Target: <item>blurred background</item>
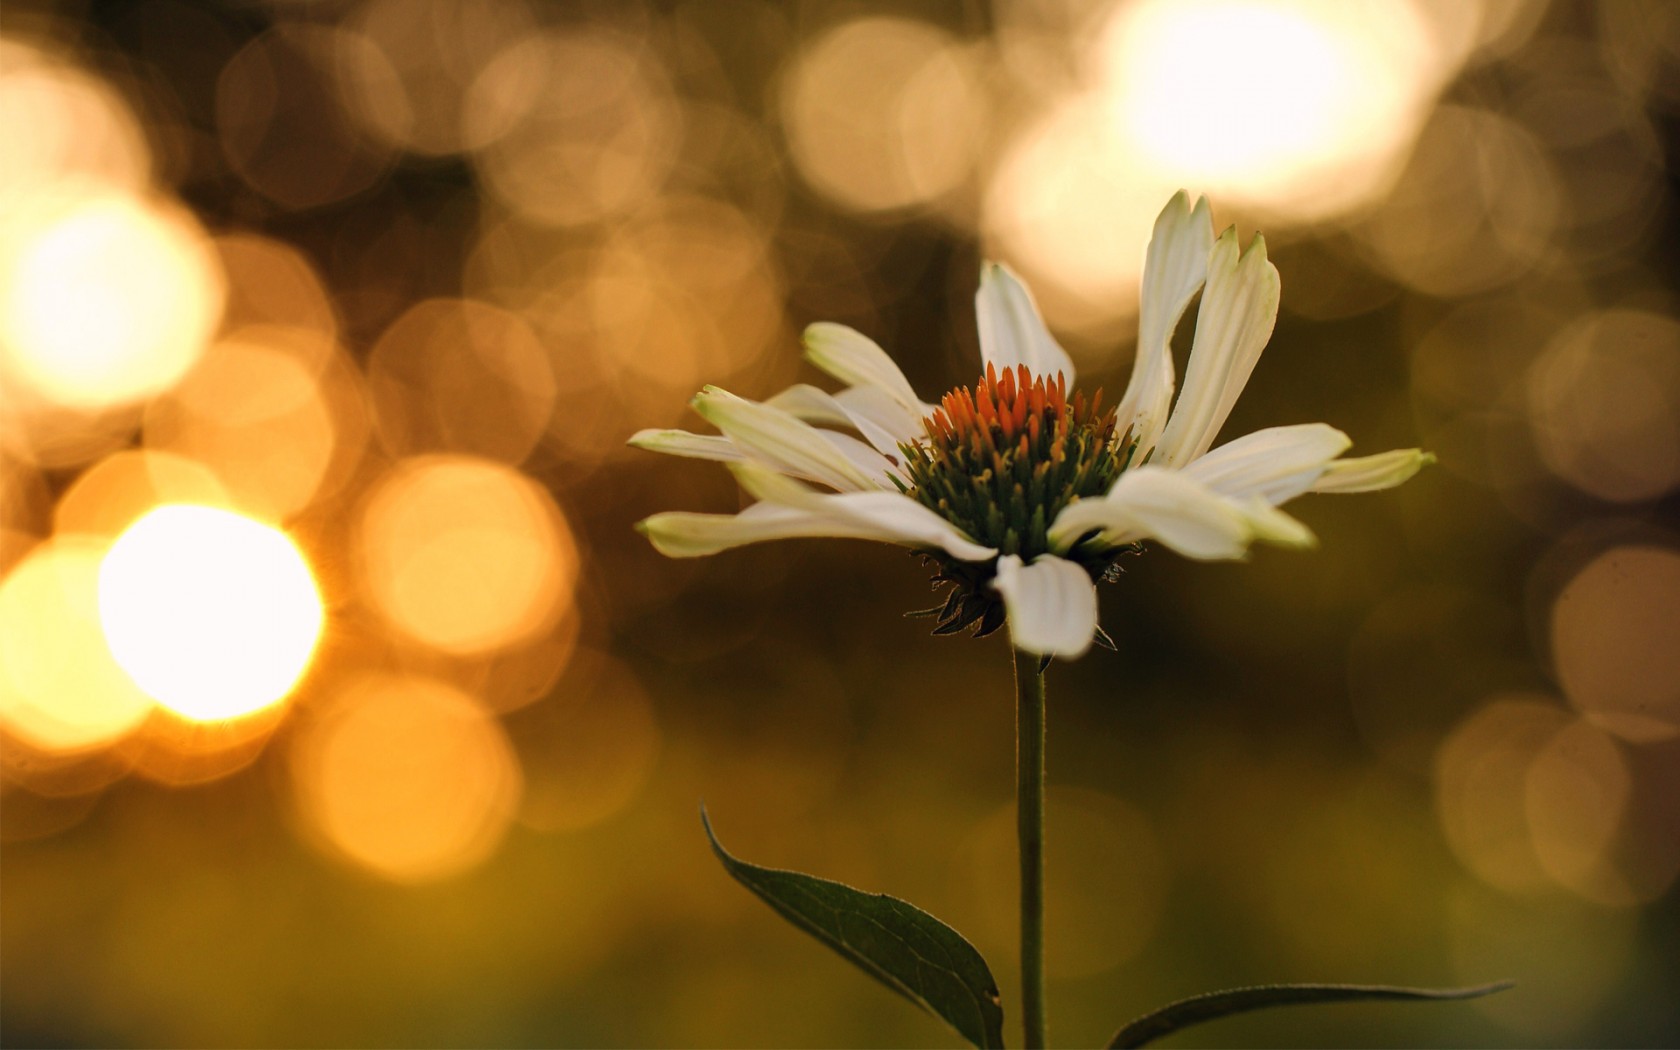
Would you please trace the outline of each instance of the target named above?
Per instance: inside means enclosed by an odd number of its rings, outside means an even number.
[[[637,427],[700,426],[685,401],[704,382],[760,398],[805,379],[797,333],[819,318],[850,323],[886,345],[926,399],[977,373],[971,298],[982,258],[1006,259],[1027,277],[1088,383],[1124,388],[1148,225],[1175,188],[1211,194],[1217,223],[1265,232],[1285,288],[1277,332],[1226,432],[1323,419],[1355,436],[1355,454],[1422,444],[1441,462],[1396,493],[1294,503],[1323,547],[1205,566],[1153,551],[1102,592],[1104,622],[1121,647],[1050,671],[1052,1038],[1096,1044],[1134,1014],[1209,988],[1291,979],[1450,985],[1516,977],[1517,990],[1472,1005],[1305,1008],[1220,1022],[1182,1045],[1662,1045],[1680,1035],[1680,541],[1680,320],[1675,243],[1680,4],[1523,0],[538,3],[533,0],[137,0],[7,4],[0,20],[0,966],[0,1040],[16,1046],[954,1046],[956,1038],[794,931],[721,873],[703,843],[697,803],[740,856],[907,897],[962,930],[993,963],[1014,1033],[1013,696],[1005,641],[926,637],[927,571],[898,549],[852,542],[783,542],[689,563],[660,559],[629,526],[655,510],[738,508],[726,470],[626,450]]]

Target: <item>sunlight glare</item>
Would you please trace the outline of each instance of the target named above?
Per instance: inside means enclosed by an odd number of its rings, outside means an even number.
[[[1346,6],[1308,0],[1262,4],[1232,0],[1187,1],[1132,6],[1115,23],[1109,55],[1115,115],[1146,166],[1206,190],[1322,214],[1372,185],[1373,163],[1392,156],[1417,128],[1421,107],[1435,84],[1417,14],[1403,2]]]
[[[0,725],[34,748],[52,753],[76,753],[110,744],[136,728],[152,709],[152,703],[117,666],[101,637],[97,607],[97,575],[104,544],[87,537],[67,537],[46,542],[32,550],[0,584]]]
[[[131,525],[109,549],[99,573],[99,610],[107,641],[119,664],[159,703],[188,719],[203,721],[237,718],[276,703],[292,690],[309,663],[322,630],[324,615],[320,593],[303,554],[283,532],[232,512],[204,506],[177,504],[156,508]]]
[[[126,195],[107,195],[70,201],[37,212],[33,220],[7,232],[11,246],[0,260],[0,364],[45,398],[62,405],[90,410],[139,400],[168,388],[195,363],[220,318],[224,282],[201,229],[185,214]]]

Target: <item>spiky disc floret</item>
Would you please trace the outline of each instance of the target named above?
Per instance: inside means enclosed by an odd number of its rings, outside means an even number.
[[[1034,376],[1024,365],[999,373],[990,365],[973,389],[962,387],[945,395],[939,407],[924,420],[925,438],[903,444],[904,491],[981,543],[1029,560],[1050,550],[1046,532],[1062,509],[1074,500],[1106,493],[1132,453],[1129,438],[1117,440],[1115,410],[1103,407],[1101,390],[1089,399],[1076,390],[1070,399],[1064,376]],[[995,629],[1002,621],[996,598],[989,589],[990,568],[935,558],[942,566],[934,582],[954,584],[950,599],[940,613],[942,632],[973,624]],[[1097,577],[1110,565],[1113,552],[1076,550],[1068,553]]]

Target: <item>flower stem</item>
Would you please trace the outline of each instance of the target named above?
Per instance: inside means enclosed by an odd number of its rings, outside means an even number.
[[[1021,902],[1021,961],[1023,992],[1024,1046],[1029,1050],[1042,1050],[1046,1045],[1044,958],[1044,873],[1045,697],[1044,680],[1037,656],[1014,649],[1014,668],[1018,700],[1017,745],[1017,801]]]

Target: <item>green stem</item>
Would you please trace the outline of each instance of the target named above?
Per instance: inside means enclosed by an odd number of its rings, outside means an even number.
[[[1042,1050],[1047,1044],[1045,1009],[1044,953],[1044,867],[1045,699],[1044,679],[1036,655],[1014,650],[1014,667],[1018,699],[1017,748],[1017,799],[1021,902],[1021,962],[1023,990],[1024,1046],[1029,1050]]]

